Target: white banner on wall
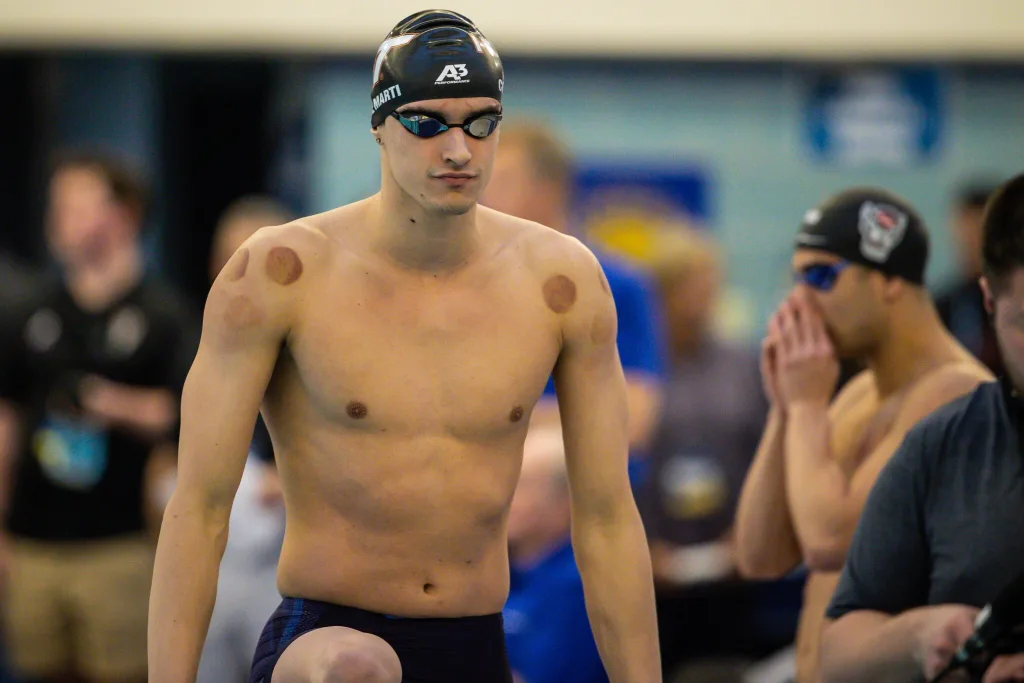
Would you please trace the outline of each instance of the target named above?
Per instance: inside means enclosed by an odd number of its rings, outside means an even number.
[[[939,149],[943,130],[944,114],[940,72],[935,68],[888,70],[856,70],[840,73],[827,73],[814,76],[809,83],[806,107],[806,138],[815,161],[850,166],[885,166],[898,167],[933,161]]]
[[[925,57],[1003,59],[1024,56],[1024,0],[668,0],[560,0],[517,0],[513,2],[472,2],[454,0],[443,5],[471,16],[503,54],[581,56],[726,56],[773,58]],[[404,17],[425,7],[420,0],[174,0],[0,0],[0,46],[91,46],[181,50],[265,50],[343,54],[372,53],[391,27]]]

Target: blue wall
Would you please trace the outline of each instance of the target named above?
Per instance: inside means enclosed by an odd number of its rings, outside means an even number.
[[[932,228],[934,254],[928,274],[932,286],[948,280],[956,269],[947,230],[950,195],[966,177],[1013,174],[1024,166],[1024,70],[943,69],[940,73],[943,126],[938,148],[929,162],[900,168],[852,168],[818,164],[811,158],[805,137],[805,100],[814,70],[800,66],[525,63],[506,63],[505,109],[509,116],[520,113],[542,117],[557,128],[579,156],[703,166],[710,177],[711,226],[727,245],[731,282],[751,304],[757,325],[762,323],[786,286],[789,251],[797,223],[807,208],[838,189],[855,184],[878,184],[903,195],[916,204]],[[321,67],[311,80],[309,97],[312,210],[320,211],[372,193],[379,187],[379,153],[369,134],[369,62]]]

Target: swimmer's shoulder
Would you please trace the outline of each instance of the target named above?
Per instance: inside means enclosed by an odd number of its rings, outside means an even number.
[[[834,398],[829,408],[830,415],[834,420],[836,416],[842,416],[848,411],[866,401],[877,402],[878,398],[874,372],[866,368],[850,378]]]
[[[481,206],[481,214],[498,229],[503,239],[513,245],[523,264],[540,278],[545,279],[554,275],[563,275],[573,280],[578,290],[585,291],[599,287],[601,282],[607,289],[607,283],[599,263],[593,252],[577,238],[541,224],[491,210]]]
[[[973,392],[982,384],[994,381],[994,377],[988,368],[974,358],[966,358],[961,361],[944,364],[920,378],[910,390],[903,408],[901,417],[904,422],[913,423],[943,406]]]
[[[208,296],[204,316],[204,327],[235,339],[266,334],[287,333],[300,307],[295,302],[305,299],[311,284],[320,277],[330,256],[330,241],[313,219],[303,218],[286,224],[260,228],[236,250],[216,278]]]

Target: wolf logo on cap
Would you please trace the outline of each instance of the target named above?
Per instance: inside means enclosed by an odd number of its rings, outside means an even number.
[[[878,263],[883,263],[887,261],[894,248],[900,243],[905,233],[908,222],[908,216],[891,205],[865,201],[860,208],[858,228],[861,235],[860,249],[864,257]]]

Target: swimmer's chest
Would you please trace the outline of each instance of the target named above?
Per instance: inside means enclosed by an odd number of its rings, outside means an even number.
[[[545,306],[540,284],[527,274],[515,272],[450,284],[420,283],[416,286],[369,275],[349,278],[350,288],[337,290],[312,307],[290,348],[306,388],[326,410],[346,416],[353,401],[365,406],[367,415],[359,420],[360,425],[391,421],[440,419],[456,423],[496,419],[507,424],[512,411],[529,409],[541,393],[559,353],[559,320]]]
[[[880,401],[874,392],[870,392],[861,399],[838,414],[834,415],[832,422],[832,451],[841,468],[850,475],[867,459],[890,433],[895,426],[905,397],[902,392]]]

